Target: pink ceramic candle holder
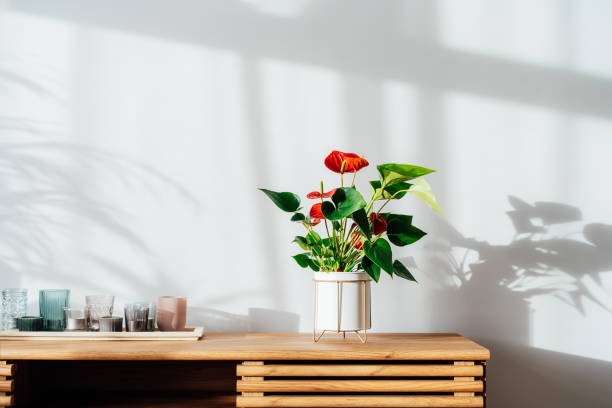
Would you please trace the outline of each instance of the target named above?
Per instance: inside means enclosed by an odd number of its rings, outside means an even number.
[[[185,329],[186,321],[186,317],[187,301],[186,297],[166,296],[162,296],[158,298],[157,305],[157,324],[160,331],[181,331]]]

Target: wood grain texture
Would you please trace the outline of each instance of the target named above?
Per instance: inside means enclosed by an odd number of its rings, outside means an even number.
[[[15,373],[15,365],[11,364],[0,364],[0,376],[13,376]],[[1,347],[0,349],[1,351]]]
[[[276,377],[280,376],[303,377],[337,377],[341,376],[352,377],[394,377],[398,376],[435,377],[471,376],[478,377],[483,375],[483,365],[466,366],[444,365],[395,365],[391,364],[385,365],[376,364],[366,365],[353,364],[349,365],[334,364],[326,365],[300,365],[294,364],[288,365],[274,364],[259,366],[251,366],[237,365],[237,376],[263,376]]]
[[[201,341],[187,342],[165,341],[161,342],[56,341],[50,342],[34,341],[4,341],[0,350],[0,359],[13,360],[243,360],[434,360],[489,360],[489,350],[457,334],[377,333],[368,335],[368,342],[364,344],[359,342],[330,337],[313,344],[311,334],[299,333],[206,333]]]
[[[0,391],[3,392],[13,392],[14,390],[14,384],[13,380],[2,379],[4,378],[0,377],[0,378]]]
[[[13,396],[9,395],[3,395],[5,396],[0,395],[0,407],[7,407],[13,405],[14,401]]]
[[[453,378],[455,381],[470,382],[474,382],[475,378],[474,377],[458,376],[457,376]],[[456,366],[474,366],[474,362],[472,361],[455,361],[454,364]],[[474,396],[474,392],[455,392],[454,395],[457,396]],[[479,391],[483,391],[482,389]]]
[[[243,376],[241,382],[245,382],[248,383],[252,382],[259,383],[264,381],[264,376]],[[252,390],[256,392],[249,392],[249,389],[242,392],[242,396],[264,396],[263,392],[256,390]],[[244,366],[263,366],[265,362],[261,361],[246,361],[241,364]]]
[[[446,407],[483,407],[483,397],[477,397],[431,396],[363,396],[340,395],[336,396],[275,396],[253,397],[237,397],[236,404],[237,407]]]
[[[238,380],[237,385],[237,391],[242,392],[352,392],[453,392],[463,391],[478,392],[483,391],[483,381],[472,381],[468,382],[447,380],[269,380],[257,382],[243,381]]]

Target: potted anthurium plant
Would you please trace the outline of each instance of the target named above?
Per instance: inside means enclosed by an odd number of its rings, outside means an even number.
[[[331,285],[321,286],[316,297],[315,329],[343,331],[356,331],[370,328],[370,306],[369,283],[371,279],[378,282],[382,271],[392,277],[396,276],[412,281],[416,281],[413,275],[399,259],[394,259],[391,244],[400,247],[413,244],[427,234],[413,225],[411,215],[387,212],[383,211],[391,200],[399,200],[409,194],[419,198],[435,210],[443,214],[429,185],[423,177],[435,170],[413,165],[389,163],[377,165],[379,178],[370,182],[371,192],[368,202],[355,187],[356,173],[370,164],[365,158],[356,154],[333,151],[325,158],[324,164],[330,170],[339,174],[340,185],[327,191],[321,181],[318,190],[307,193],[306,198],[315,201],[307,213],[302,210],[300,197],[290,192],[277,192],[260,188],[281,210],[291,213],[291,221],[302,224],[305,229],[305,235],[295,237],[294,241],[303,251],[293,257],[300,267],[313,269],[316,281],[327,281]],[[367,282],[366,291],[358,285],[343,285],[341,290],[338,282],[356,282]]]

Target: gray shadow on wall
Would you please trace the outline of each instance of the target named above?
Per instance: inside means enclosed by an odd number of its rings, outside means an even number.
[[[541,202],[530,204],[511,196],[509,201],[513,209],[507,213],[516,231],[515,237],[508,245],[496,245],[465,237],[455,229],[447,225],[442,235],[448,239],[428,244],[433,268],[437,273],[433,280],[450,283],[436,295],[432,317],[441,327],[459,332],[472,338],[491,349],[492,358],[488,368],[489,379],[487,393],[492,406],[506,408],[521,406],[556,407],[573,407],[580,406],[605,407],[612,401],[612,389],[604,378],[612,378],[612,363],[539,349],[531,347],[531,299],[541,296],[552,296],[569,305],[580,313],[585,314],[585,301],[591,302],[606,311],[612,319],[612,312],[585,283],[587,279],[601,286],[600,273],[612,270],[612,225],[597,223],[585,224],[578,233],[563,237],[553,236],[549,231],[554,225],[581,221],[582,215],[578,208],[559,203]],[[458,262],[453,254],[465,249],[465,257]],[[575,347],[584,348],[589,344],[580,344]]]
[[[52,2],[21,0],[10,4],[12,8],[26,13],[71,21],[81,24],[114,29],[221,49],[234,51],[249,58],[268,57],[300,64],[320,66],[341,71],[346,74],[383,80],[392,79],[416,84],[432,95],[434,111],[431,117],[424,115],[427,122],[438,120],[437,92],[449,90],[516,102],[543,106],[564,111],[579,112],[612,118],[612,81],[592,75],[577,73],[568,69],[539,66],[447,47],[440,43],[438,26],[440,3],[435,1],[387,1],[383,2],[347,0],[330,2],[308,0],[298,14],[280,17],[257,6],[261,2],[224,0],[214,1],[183,0],[179,8],[173,1],[154,1],[146,0],[93,2],[84,8],[80,0],[60,0]],[[571,15],[571,8],[562,2],[560,15]],[[367,95],[359,94],[352,97],[366,99]]]
[[[71,143],[39,142],[7,143],[0,145],[0,210],[2,214],[0,218],[0,287],[19,286],[22,276],[51,277],[105,293],[114,288],[106,288],[103,280],[90,280],[81,275],[66,274],[59,265],[57,241],[68,237],[76,241],[84,240],[83,231],[92,228],[99,229],[113,239],[132,249],[140,255],[154,279],[143,281],[138,280],[131,271],[116,260],[106,256],[104,252],[79,254],[93,266],[103,270],[106,275],[125,282],[125,287],[139,288],[146,292],[152,282],[164,282],[160,286],[171,288],[172,284],[155,253],[149,249],[147,242],[126,222],[130,215],[102,200],[91,189],[91,179],[87,179],[88,174],[101,175],[123,183],[128,188],[143,188],[152,192],[160,187],[167,193],[173,192],[195,212],[199,209],[201,203],[182,186],[154,169],[121,156]],[[33,129],[40,125],[35,121],[30,121],[28,127]],[[6,127],[7,131],[24,130]]]

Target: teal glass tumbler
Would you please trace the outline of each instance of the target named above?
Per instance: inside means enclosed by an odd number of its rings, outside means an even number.
[[[4,331],[14,329],[16,328],[16,318],[26,315],[27,311],[27,289],[19,288],[8,288],[0,291],[0,331]]]
[[[38,331],[42,331],[43,323],[43,319],[38,316],[24,316],[16,318],[17,329],[22,332],[25,331],[31,332]]]
[[[39,300],[40,314],[43,320],[43,330],[48,331],[63,331],[65,327],[64,314],[64,309],[69,307],[70,290],[66,289],[46,289],[39,292]]]

